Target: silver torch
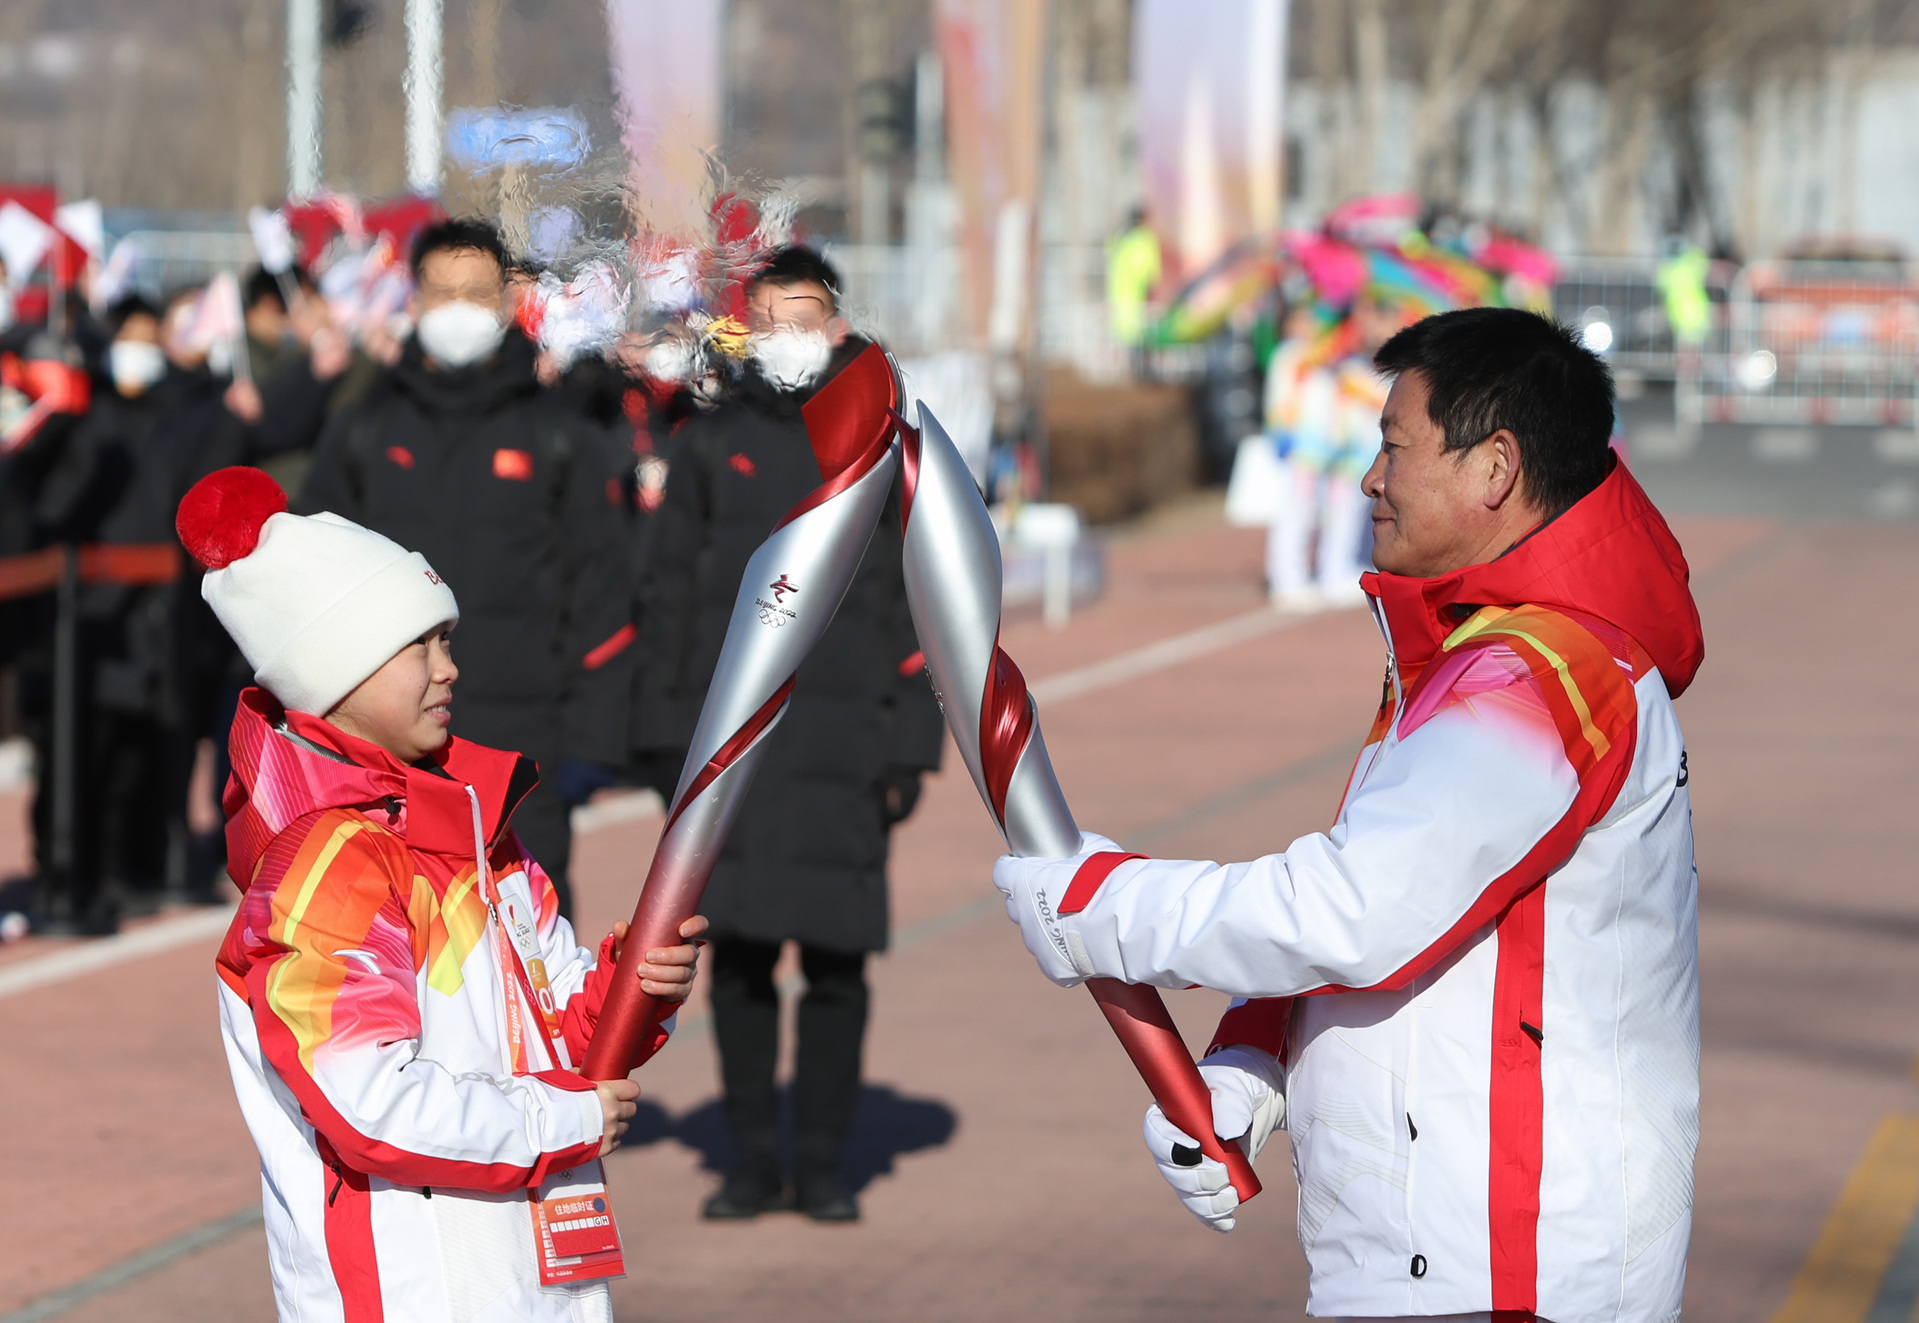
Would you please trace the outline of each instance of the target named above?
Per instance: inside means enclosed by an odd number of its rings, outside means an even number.
[[[979,491],[956,447],[923,403],[918,431],[896,415],[900,435],[905,583],[918,639],[956,745],[1011,852],[1018,856],[1073,857],[1081,850],[1081,837],[1046,752],[1032,699],[1019,669],[999,644],[1003,581],[999,540]],[[1108,978],[1090,978],[1087,986],[1169,1121],[1199,1141],[1202,1152],[1225,1165],[1243,1202],[1261,1188],[1243,1149],[1214,1135],[1210,1093],[1155,988]],[[1107,870],[1129,856],[1106,856]]]
[[[823,483],[788,512],[748,562],[713,676],[651,866],[585,1058],[582,1074],[593,1080],[623,1079],[633,1068],[663,1009],[643,988],[638,971],[647,950],[679,944],[679,926],[695,912],[770,734],[787,707],[799,665],[830,623],[856,571],[883,509],[898,465],[895,438],[896,377],[883,351],[871,345],[815,395],[804,408],[807,430],[822,472]]]

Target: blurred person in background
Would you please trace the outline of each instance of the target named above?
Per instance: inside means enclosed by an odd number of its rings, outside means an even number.
[[[1337,365],[1336,431],[1340,448],[1327,459],[1321,503],[1321,528],[1316,570],[1319,591],[1328,606],[1355,607],[1366,601],[1359,577],[1369,568],[1373,534],[1368,516],[1371,502],[1361,482],[1381,448],[1381,417],[1391,382],[1374,366],[1373,354],[1412,319],[1404,307],[1379,299],[1362,298],[1352,314],[1357,348]]]
[[[47,541],[36,507],[46,476],[64,451],[73,430],[85,415],[93,391],[80,349],[32,327],[0,327],[0,561],[42,550]],[[11,597],[0,591],[0,676],[13,675],[11,712],[0,712],[0,722],[10,722],[35,745],[39,768],[45,769],[51,725],[51,668],[55,599],[50,592],[33,592]],[[5,264],[0,261],[0,286],[4,285]]]
[[[563,912],[571,915],[569,809],[612,780],[624,758],[633,632],[624,468],[607,439],[538,384],[534,345],[511,324],[506,257],[496,230],[480,221],[450,220],[423,229],[412,250],[414,331],[396,365],[366,399],[326,424],[298,503],[301,512],[330,510],[424,553],[463,602],[464,677],[454,733],[479,743],[523,750],[538,763],[542,780],[516,813],[516,827],[529,850],[555,881]]]
[[[243,285],[247,353],[251,367],[251,380],[234,380],[225,397],[232,412],[253,427],[255,461],[288,490],[298,490],[304,479],[311,452],[327,420],[367,396],[380,380],[386,366],[353,344],[335,327],[327,305],[307,273],[298,268],[279,276],[256,266]]]
[[[644,638],[645,628],[639,591],[658,512],[664,503],[667,480],[684,431],[691,420],[714,407],[717,385],[708,378],[709,365],[697,333],[676,321],[648,335],[628,333],[609,351],[608,360],[618,368],[625,386],[620,397],[620,413],[632,466],[629,494],[633,504],[630,541],[635,587],[633,622]],[[644,669],[634,667],[634,696],[629,721],[629,781],[655,790],[663,800],[671,800],[680,772],[679,750],[646,747],[642,724]]]
[[[1703,249],[1682,236],[1672,235],[1662,243],[1662,258],[1655,272],[1655,284],[1661,296],[1664,311],[1677,349],[1696,351],[1704,345],[1712,329],[1713,315],[1708,283],[1712,263]]]
[[[799,1004],[793,1095],[795,1145],[791,1201],[818,1221],[853,1221],[859,1210],[840,1173],[840,1159],[858,1101],[868,1000],[866,954],[886,947],[888,933],[887,860],[891,828],[913,811],[924,771],[938,767],[943,743],[942,718],[922,669],[904,590],[896,490],[837,615],[799,670],[788,712],[767,738],[765,754],[704,895],[714,941],[711,988],[727,1115],[739,1162],[703,1208],[709,1219],[741,1219],[790,1204],[779,1148],[779,1103],[775,1083],[780,1006],[773,973],[784,943],[796,942],[807,989]],[[715,667],[748,560],[784,514],[823,481],[800,410],[821,385],[866,347],[838,313],[836,274],[808,248],[776,250],[746,288],[752,351],[733,390],[713,412],[694,416],[682,431],[650,540],[640,594],[643,745],[676,770],[683,759]]]
[[[1108,243],[1106,281],[1109,324],[1115,341],[1137,351],[1143,347],[1150,327],[1150,295],[1162,276],[1162,257],[1158,236],[1148,223],[1144,211],[1136,208],[1131,215],[1127,229]]]
[[[1277,542],[1269,537],[1270,586],[1281,609],[1308,610],[1357,606],[1365,599],[1358,579],[1367,567],[1371,537],[1361,479],[1380,449],[1379,419],[1388,384],[1374,368],[1370,356],[1408,320],[1402,307],[1370,297],[1361,297],[1344,323],[1302,358],[1287,464],[1290,471],[1288,518]],[[1310,530],[1317,530],[1311,579],[1306,578],[1305,556]]]
[[[1338,388],[1326,355],[1334,332],[1318,307],[1303,303],[1289,311],[1283,326],[1283,337],[1268,366],[1264,390],[1265,426],[1279,462],[1278,490],[1266,546],[1267,586],[1273,604],[1281,610],[1300,612],[1317,610],[1324,602],[1313,580],[1310,556],[1311,539],[1317,522],[1319,472],[1315,466],[1331,448]]]
[[[181,579],[170,585],[134,586],[107,581],[85,583],[80,590],[79,760],[74,872],[55,880],[49,867],[50,793],[36,794],[34,820],[40,876],[51,881],[48,913],[85,931],[112,931],[122,911],[157,905],[164,885],[190,885],[168,847],[185,844],[187,783],[195,740],[209,728],[230,645],[200,598],[197,575],[181,557]],[[111,310],[106,379],[45,476],[35,506],[44,541],[117,546],[176,544],[172,513],[188,488],[204,474],[237,461],[248,446],[244,426],[222,405],[222,387],[185,335],[195,294],[176,295],[166,317],[135,295]]]

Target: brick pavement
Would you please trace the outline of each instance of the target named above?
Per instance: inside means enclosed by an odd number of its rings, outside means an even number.
[[[1292,1186],[1279,1148],[1261,1164],[1268,1191],[1229,1238],[1204,1232],[1165,1193],[1136,1139],[1143,1093],[1085,995],[1047,986],[984,897],[996,841],[961,770],[935,778],[895,855],[896,951],[876,962],[868,1092],[851,1161],[865,1182],[862,1225],[822,1228],[788,1216],[714,1227],[693,1216],[723,1158],[711,1040],[690,1007],[687,1031],[641,1074],[647,1105],[636,1142],[610,1164],[634,1273],[615,1288],[620,1318],[977,1319],[1029,1313],[1064,1319],[1300,1318],[1305,1267],[1292,1237]],[[1776,1310],[1875,1129],[1888,1114],[1919,1112],[1910,1068],[1919,1037],[1908,1011],[1919,991],[1919,902],[1909,880],[1915,717],[1895,687],[1919,626],[1898,608],[1919,530],[1896,526],[1779,526],[1745,519],[1682,520],[1706,618],[1709,660],[1679,712],[1688,732],[1701,863],[1706,1115],[1687,1319],[1757,1320]],[[15,1197],[0,1204],[0,1320],[14,1307],[256,1202],[253,1158],[228,1090],[214,1022],[207,942],[97,976],[0,1000],[0,1046],[10,1063],[0,1114],[15,1190],[106,1192],[92,1203]],[[1161,855],[1250,856],[1324,824],[1375,699],[1383,654],[1368,618],[1352,612],[1322,617],[1126,684],[1045,707],[1046,736],[1081,821]],[[1030,677],[1044,677],[1258,606],[1258,538],[1192,519],[1115,545],[1112,592],[1061,634],[1016,621],[1005,640]],[[255,1226],[63,1312],[65,1319],[270,1318],[263,1248]],[[627,906],[658,826],[644,819],[600,830],[578,850],[583,931],[596,934]],[[1203,1040],[1220,999],[1194,992],[1170,998],[1190,1039]]]

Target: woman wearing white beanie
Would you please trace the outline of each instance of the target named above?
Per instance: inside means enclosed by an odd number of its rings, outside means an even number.
[[[507,822],[538,776],[530,760],[449,736],[456,600],[422,556],[336,515],[292,516],[279,486],[256,469],[215,472],[186,495],[177,518],[182,543],[207,569],[202,593],[247,658],[261,687],[243,693],[230,739],[234,776],[225,793],[230,870],[244,897],[217,960],[223,1036],[240,1106],[260,1153],[269,1254],[281,1318],[611,1320],[605,1280],[625,1270],[599,1159],[618,1144],[640,1090],[628,1080],[594,1084],[577,1075],[626,926],[618,923],[596,954],[578,946],[545,873],[525,853]],[[691,943],[647,953],[645,990],[677,1002],[689,993],[697,954]],[[705,931],[698,917],[681,928],[686,939]]]

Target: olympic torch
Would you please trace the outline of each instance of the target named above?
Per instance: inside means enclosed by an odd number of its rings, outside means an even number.
[[[998,538],[980,494],[958,451],[923,403],[918,432],[895,415],[901,436],[902,504],[905,586],[923,655],[959,751],[1012,853],[1022,856],[1071,857],[1081,850],[1080,836],[1045,749],[1034,704],[1019,669],[998,643],[1003,576]],[[1155,988],[1094,977],[1086,984],[1169,1121],[1199,1141],[1202,1153],[1224,1164],[1243,1202],[1262,1188],[1243,1149],[1214,1135],[1209,1091]]]
[[[658,1000],[643,990],[638,970],[648,950],[679,944],[679,926],[695,912],[770,734],[787,707],[798,666],[832,620],[880,518],[897,466],[895,377],[883,352],[875,345],[860,353],[804,407],[806,424],[824,482],[786,514],[748,563],[695,734],[584,1062],[583,1075],[592,1080],[622,1079],[637,1065],[641,1045],[660,1015]]]

